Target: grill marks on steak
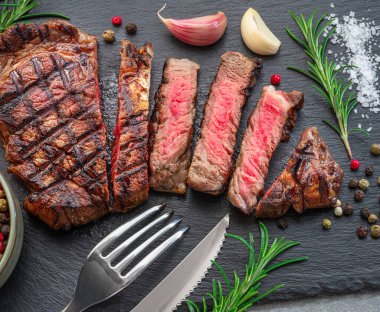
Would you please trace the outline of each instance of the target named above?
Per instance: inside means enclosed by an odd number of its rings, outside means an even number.
[[[251,213],[257,203],[257,198],[262,192],[264,185],[264,181],[268,172],[268,168],[270,160],[276,148],[280,141],[289,139],[289,131],[295,126],[296,115],[297,111],[301,109],[303,104],[303,93],[296,91],[288,92],[278,91],[272,86],[265,86],[262,95],[255,109],[250,116],[241,147],[241,149],[233,175],[229,186],[228,197],[231,203],[247,214]]]
[[[216,195],[222,193],[224,190],[233,167],[233,162],[232,157],[236,141],[236,133],[239,126],[242,110],[246,102],[249,91],[256,83],[257,78],[261,70],[261,59],[249,59],[240,53],[230,51],[223,54],[221,58],[221,63],[214,81],[211,86],[209,97],[205,105],[200,137],[195,147],[194,154],[190,168],[187,182],[189,186],[196,190]]]
[[[121,52],[121,64],[119,80],[119,102],[117,124],[115,130],[115,141],[112,158],[112,168],[111,176],[115,200],[113,210],[118,211],[126,211],[131,208],[136,206],[147,199],[149,188],[147,163],[148,159],[148,149],[147,145],[148,139],[149,92],[150,88],[151,62],[153,55],[152,45],[149,42],[139,49],[134,46],[127,40],[123,40]]]
[[[178,59],[170,58],[165,62],[163,73],[162,82],[155,96],[155,106],[150,125],[150,180],[150,187],[155,190],[184,194],[186,191],[186,181],[190,164],[191,142],[193,134],[193,126],[195,115],[197,84],[197,77],[199,65],[187,59]]]
[[[55,229],[65,229],[87,223],[100,217],[108,212],[107,206],[109,197],[106,167],[106,138],[100,110],[100,98],[97,74],[97,46],[96,37],[83,33],[68,23],[60,21],[51,21],[41,25],[29,24],[21,24],[13,26],[0,35],[0,133],[5,147],[6,157],[10,163],[9,170],[25,182],[31,192],[24,202],[25,208]]]
[[[333,158],[326,144],[320,136],[316,127],[311,127],[305,129],[298,144],[291,157],[286,168],[267,191],[260,202],[256,210],[256,216],[263,218],[277,218],[283,216],[291,206],[300,214],[307,209],[323,208],[331,206],[333,198],[336,198],[339,192],[343,178],[343,174],[339,165]]]

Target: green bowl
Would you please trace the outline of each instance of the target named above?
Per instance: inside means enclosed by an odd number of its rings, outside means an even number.
[[[0,261],[0,288],[4,284],[11,274],[14,269],[19,258],[23,242],[24,227],[23,222],[23,218],[21,210],[20,205],[8,182],[4,176],[0,172],[0,182],[5,192],[6,198],[8,203],[10,215],[10,231],[7,246],[3,257]]]

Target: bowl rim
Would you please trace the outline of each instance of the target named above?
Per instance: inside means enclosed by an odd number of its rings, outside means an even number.
[[[2,258],[0,261],[0,275],[6,271],[7,266],[11,265],[11,261],[9,261],[13,256],[15,252],[16,239],[16,235],[19,231],[19,223],[15,220],[23,216],[18,215],[20,211],[16,208],[17,203],[15,203],[15,198],[9,187],[7,182],[4,177],[2,173],[0,173],[0,183],[5,193],[6,198],[8,205],[10,220],[10,231],[8,239],[8,243]]]

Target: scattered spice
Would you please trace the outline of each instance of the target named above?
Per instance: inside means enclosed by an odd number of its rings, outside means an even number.
[[[119,16],[114,16],[112,19],[112,24],[116,26],[120,26],[122,23],[122,18]]]
[[[9,235],[10,228],[9,226],[10,222],[9,213],[9,209],[4,190],[3,190],[1,186],[0,187],[0,262],[3,257],[7,244],[7,240]]]
[[[365,179],[361,179],[359,182],[359,185],[358,185],[360,189],[364,191],[368,189],[369,185],[369,181]]]
[[[279,228],[284,229],[288,227],[288,224],[286,219],[284,218],[280,218],[277,220],[277,224]]]
[[[380,236],[380,225],[372,225],[371,228],[371,236],[375,238],[379,238]]]
[[[377,180],[377,185],[380,186],[380,175]]]
[[[361,209],[360,213],[363,218],[368,219],[368,218],[370,214],[370,210],[366,207],[365,207]]]
[[[333,205],[334,208],[341,207],[342,204],[340,200],[338,199],[336,199],[335,203]]]
[[[115,34],[113,30],[107,30],[105,31],[104,31],[102,35],[105,41],[111,43],[113,43],[115,40]]]
[[[379,155],[380,155],[380,144],[375,144],[377,143],[371,145],[371,153],[376,156]]]
[[[351,163],[350,166],[351,170],[358,170],[360,166],[360,164],[359,160],[355,159],[354,159],[350,161],[352,162]]]
[[[363,200],[365,196],[364,192],[362,191],[364,190],[356,190],[354,196],[354,200],[357,202],[359,202]]]
[[[351,179],[349,182],[348,187],[351,189],[355,189],[357,188],[359,184],[359,180],[357,179]]]
[[[338,206],[339,207],[335,207],[334,211],[334,215],[337,217],[338,217],[342,216],[343,212],[343,211],[342,207]]]
[[[327,230],[331,228],[332,224],[331,220],[327,219],[323,219],[323,220],[322,224],[323,228]]]
[[[130,35],[134,35],[137,31],[137,26],[135,24],[131,23],[127,23],[125,27],[126,31],[126,33]]]
[[[271,76],[271,84],[277,86],[275,85],[279,85],[281,82],[281,76],[279,74],[275,74]]]
[[[365,170],[365,174],[368,178],[369,177],[373,176],[374,170],[375,169],[371,166],[366,166]]]
[[[360,225],[357,229],[357,234],[360,239],[362,239],[366,238],[366,237],[368,233],[368,228],[364,225]]]
[[[344,204],[342,208],[343,210],[343,214],[346,216],[352,215],[354,210],[353,206],[351,204],[347,203],[345,204]]]
[[[372,214],[369,214],[368,218],[368,222],[371,224],[378,222],[378,218],[376,214],[370,213]]]

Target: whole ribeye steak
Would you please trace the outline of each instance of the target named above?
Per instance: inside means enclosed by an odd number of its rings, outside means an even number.
[[[290,158],[286,168],[267,191],[258,205],[255,216],[264,218],[268,217],[275,218],[280,217],[286,213],[291,206],[300,214],[307,209],[312,209],[328,207],[334,203],[339,192],[343,178],[343,173],[339,165],[332,156],[326,144],[320,136],[316,127],[311,127],[304,130],[298,145]]]
[[[10,166],[8,170],[25,182],[30,192],[24,203],[25,209],[38,217],[54,229],[65,229],[87,223],[104,215],[108,212],[109,195],[106,168],[106,131],[101,117],[99,88],[98,83],[97,44],[96,37],[82,32],[67,22],[53,20],[42,24],[19,24],[9,28],[0,35],[0,132]]]

